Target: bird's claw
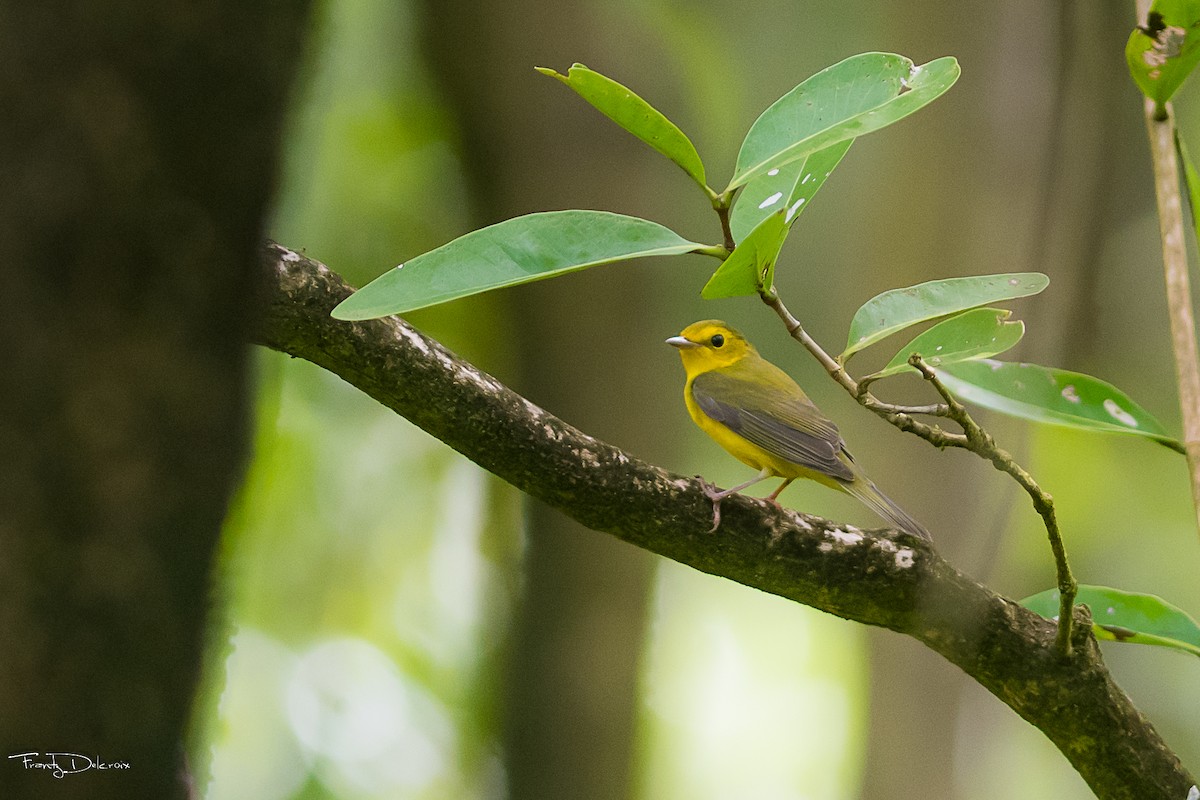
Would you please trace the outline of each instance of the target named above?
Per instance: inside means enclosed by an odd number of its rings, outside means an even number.
[[[702,491],[705,495],[712,502],[713,510],[713,523],[708,533],[714,533],[718,530],[721,519],[721,503],[730,492],[721,490],[714,484],[710,483],[699,476],[696,476],[700,482]]]

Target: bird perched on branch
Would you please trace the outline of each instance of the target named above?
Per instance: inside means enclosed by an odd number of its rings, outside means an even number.
[[[807,478],[852,495],[893,526],[923,539],[931,539],[927,530],[878,489],[851,457],[835,424],[823,415],[798,385],[785,372],[763,358],[742,335],[720,320],[707,320],[694,323],[666,342],[679,349],[687,377],[683,397],[692,420],[729,453],[760,472],[751,480],[723,491],[705,483],[705,493],[713,502],[713,532],[719,527],[721,500],[769,477],[784,478],[783,482],[766,500],[778,505],[776,498],[795,478]]]

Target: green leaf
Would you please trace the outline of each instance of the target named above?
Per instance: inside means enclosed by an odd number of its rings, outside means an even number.
[[[1198,236],[1200,236],[1200,217],[1197,213],[1197,205],[1200,201],[1200,175],[1192,159],[1177,128],[1175,140],[1177,151],[1184,168],[1185,179],[1188,195],[1188,204],[1192,225]]]
[[[988,359],[958,363],[936,369],[937,376],[949,390],[963,401],[1024,419],[1061,426],[1106,432],[1133,434],[1150,438],[1183,452],[1183,445],[1168,436],[1159,422],[1120,390],[1104,381],[1084,374],[1024,363],[1002,362]]]
[[[786,209],[780,209],[761,221],[742,241],[719,267],[702,290],[702,297],[708,299],[757,294],[760,286],[770,288],[773,284],[774,265],[789,229],[790,217]]]
[[[1020,321],[1008,321],[1012,311],[1001,309],[981,308],[968,311],[941,322],[916,337],[896,354],[886,366],[870,377],[877,379],[908,371],[916,372],[915,368],[909,365],[908,360],[913,353],[919,353],[928,365],[936,367],[963,361],[994,356],[1015,346],[1024,335],[1024,324]]]
[[[679,128],[660,112],[625,86],[576,62],[565,76],[550,68],[536,67],[538,72],[556,78],[571,88],[590,104],[627,131],[640,139],[681,167],[694,181],[707,190],[705,170],[700,157],[692,142]]]
[[[769,107],[752,125],[739,152],[734,176],[726,191],[742,186],[774,169],[843,141],[857,137],[889,125],[916,111],[948,90],[958,78],[961,69],[953,57],[944,57],[916,67],[909,58],[887,53],[867,53],[851,57],[818,73],[800,84]]]
[[[1085,604],[1091,609],[1096,638],[1174,648],[1200,656],[1200,625],[1183,610],[1154,595],[1128,592],[1101,586],[1079,585],[1076,604]],[[1059,609],[1059,590],[1051,589],[1020,600],[1021,605],[1048,619],[1056,620]]]
[[[906,288],[891,290],[876,296],[859,308],[851,322],[847,347],[838,358],[843,363],[855,353],[906,327],[922,322],[987,304],[1039,293],[1048,285],[1049,279],[1041,273],[1009,273],[931,281]]]
[[[853,143],[853,139],[849,139],[768,172],[746,185],[738,195],[731,216],[731,229],[736,241],[741,241],[758,224],[776,210],[797,207],[790,224],[794,224],[796,218],[805,208]]]
[[[1195,0],[1157,0],[1151,5],[1146,28],[1134,28],[1126,44],[1125,55],[1131,75],[1143,94],[1154,101],[1160,107],[1168,101],[1200,61],[1200,3]]]
[[[648,256],[683,254],[703,246],[683,239],[658,223],[604,211],[570,210],[529,214],[476,230],[390,270],[337,305],[331,316],[343,320],[362,320],[406,312],[501,287],[518,285],[616,261]]]

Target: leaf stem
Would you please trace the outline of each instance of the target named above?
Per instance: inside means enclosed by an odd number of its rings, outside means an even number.
[[[710,245],[696,248],[690,252],[713,257],[723,261],[730,255],[731,251],[726,245]]]
[[[1162,246],[1169,319],[1184,433],[1184,440],[1190,471],[1192,494],[1200,530],[1200,356],[1197,351],[1196,332],[1189,282],[1173,111],[1170,104],[1158,106],[1148,98],[1145,102],[1146,124],[1152,158]],[[1158,115],[1160,111],[1165,112],[1161,120]]]

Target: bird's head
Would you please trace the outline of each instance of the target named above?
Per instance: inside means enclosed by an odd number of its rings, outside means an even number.
[[[691,324],[677,336],[666,339],[667,343],[679,349],[685,368],[690,375],[731,365],[756,352],[752,345],[738,332],[720,320],[706,320]]]

